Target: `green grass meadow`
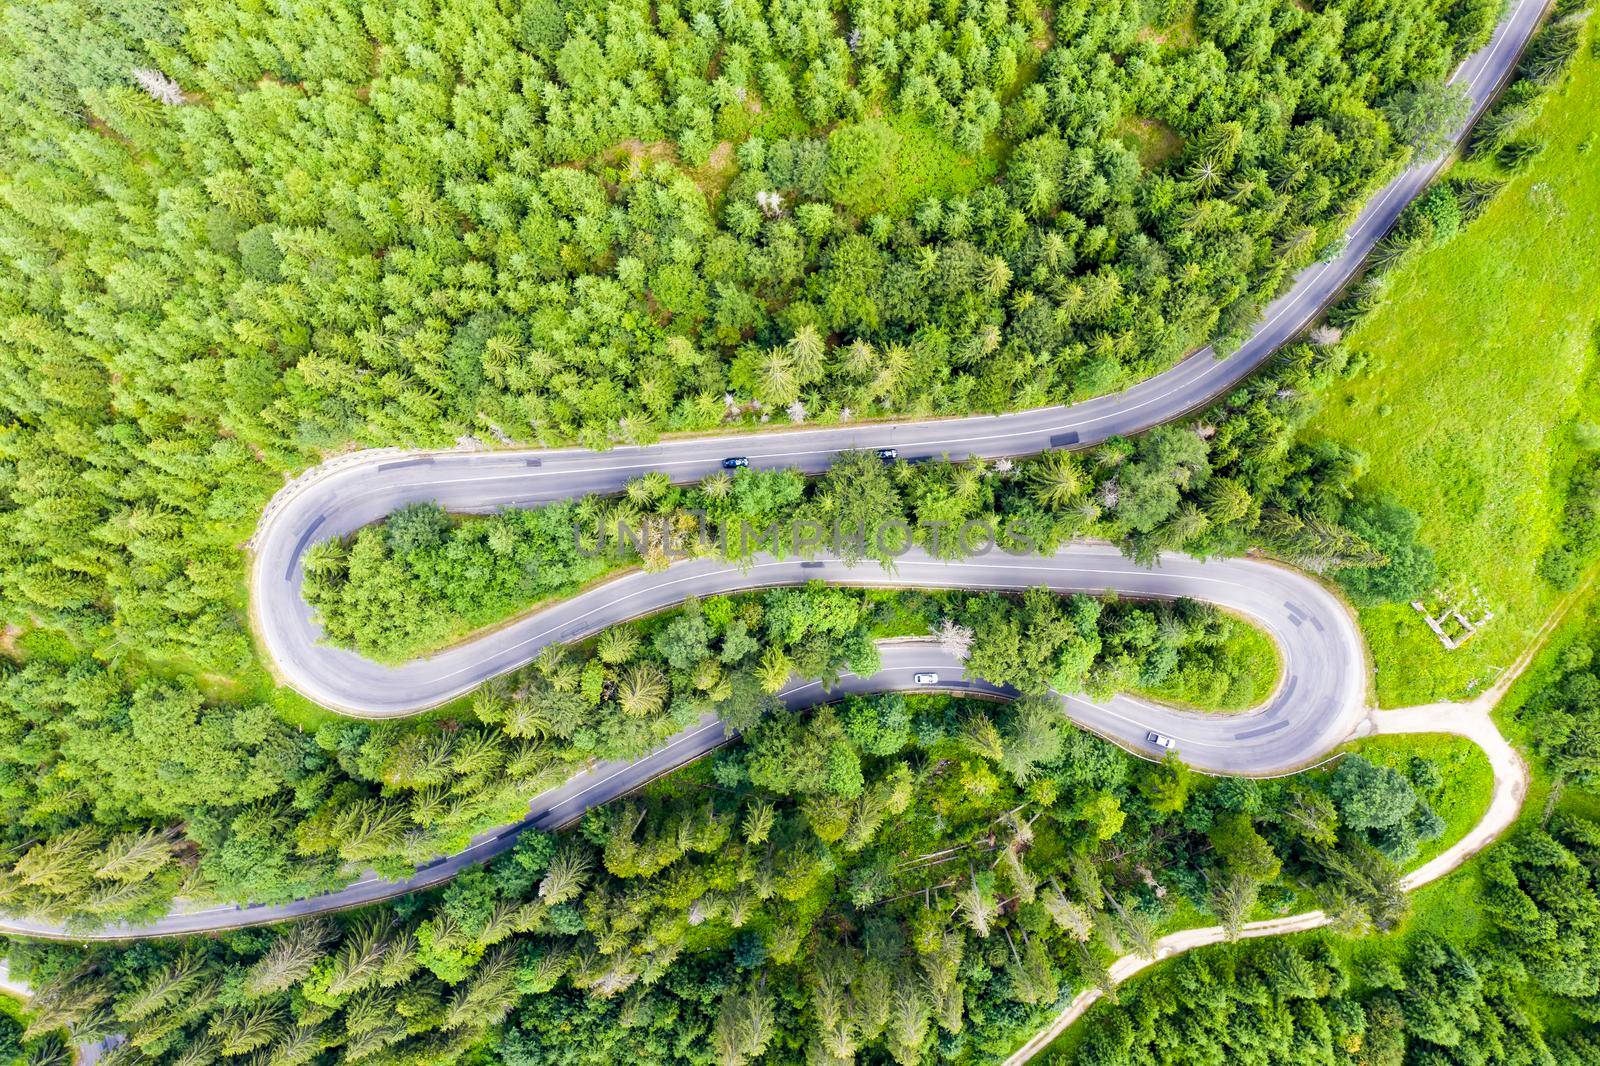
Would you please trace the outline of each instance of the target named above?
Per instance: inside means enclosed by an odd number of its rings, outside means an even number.
[[[1436,551],[1442,579],[1479,589],[1495,614],[1492,624],[1457,652],[1445,651],[1414,609],[1404,604],[1365,609],[1360,616],[1376,663],[1379,701],[1386,707],[1469,696],[1515,660],[1560,598],[1533,570],[1560,517],[1577,421],[1600,421],[1600,399],[1594,386],[1595,327],[1600,313],[1600,262],[1594,228],[1600,213],[1600,154],[1593,101],[1600,97],[1600,58],[1585,49],[1565,86],[1554,92],[1532,131],[1548,141],[1544,153],[1506,186],[1484,215],[1444,247],[1430,250],[1393,271],[1388,301],[1345,338],[1352,351],[1368,360],[1359,375],[1330,389],[1306,432],[1349,442],[1369,457],[1368,479],[1422,514],[1422,536]],[[1470,174],[1493,166],[1477,161],[1459,165]]]

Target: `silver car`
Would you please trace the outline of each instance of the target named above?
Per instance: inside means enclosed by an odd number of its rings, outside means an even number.
[[[1147,734],[1147,740],[1152,744],[1165,750],[1173,750],[1176,746],[1176,741],[1172,738],[1154,731],[1149,731]]]

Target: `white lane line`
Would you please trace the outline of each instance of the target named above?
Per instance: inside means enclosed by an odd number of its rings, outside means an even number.
[[[534,817],[542,817],[573,803],[620,775],[635,769],[644,761],[673,751],[713,730],[724,730],[725,724],[719,720],[701,727],[691,733],[675,735],[668,743],[638,760],[625,764],[571,796],[549,806],[540,814]]]

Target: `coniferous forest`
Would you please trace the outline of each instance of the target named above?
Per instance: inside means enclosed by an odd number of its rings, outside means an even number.
[[[1014,408],[1106,391],[1151,373],[1205,340],[1238,338],[1290,271],[1327,253],[1362,194],[1461,109],[1439,82],[1458,57],[1485,40],[1499,5],[1481,0],[1441,2],[1117,4],[695,5],[542,2],[181,4],[173,0],[51,0],[6,5],[4,166],[5,488],[0,564],[8,613],[45,619],[106,654],[147,655],[229,675],[247,663],[238,548],[283,474],[349,444],[449,446],[458,436],[596,445],[736,424]]]
[[[0,0],[0,911],[91,929],[163,915],[176,901],[271,903],[338,889],[368,871],[395,878],[525,814],[529,798],[596,759],[635,758],[713,711],[743,735],[703,761],[424,893],[313,921],[132,945],[12,944],[8,961],[36,990],[27,1019],[0,1015],[0,1061],[58,1062],[67,1042],[122,1036],[121,1062],[196,1063],[995,1062],[1081,987],[1111,987],[1108,962],[1177,928],[1325,909],[1343,932],[1384,932],[1407,914],[1400,877],[1443,839],[1451,794],[1434,753],[1398,761],[1351,754],[1315,772],[1275,781],[1199,777],[1178,761],[1143,762],[1072,726],[1043,693],[1184,692],[1223,704],[1273,669],[1232,655],[1243,624],[1190,600],[1157,604],[1047,595],[871,593],[816,585],[711,599],[599,632],[414,722],[340,719],[276,686],[251,638],[245,561],[261,510],[291,475],[354,448],[646,444],[666,434],[1012,410],[1098,396],[1149,377],[1205,344],[1230,352],[1298,269],[1332,256],[1369,191],[1442,141],[1467,106],[1445,77],[1491,34],[1498,0],[388,0]],[[786,514],[1015,522],[1041,548],[1098,535],[1147,562],[1168,551],[1230,556],[1255,548],[1329,576],[1355,604],[1411,600],[1436,577],[1410,510],[1359,486],[1363,457],[1342,444],[1296,440],[1317,388],[1347,371],[1348,352],[1313,337],[1181,425],[1034,459],[889,465],[848,454],[823,478],[744,470],[683,487],[653,474],[623,494],[468,520],[421,506],[307,555],[307,593],[334,641],[391,661],[427,651],[642,558],[582,558],[569,527],[701,510],[758,524]],[[1318,941],[1244,949],[1172,969],[1125,999],[1080,1050],[1085,1064],[1208,1061],[1402,1064],[1600,1061],[1583,1034],[1547,1041],[1517,1013],[1530,998],[1593,1022],[1600,989],[1600,829],[1566,815],[1500,848],[1488,868],[1503,945],[1419,942],[1393,973],[1362,974]],[[871,672],[878,639],[914,631],[958,643],[982,676],[1023,693],[1013,704],[885,693],[789,715],[773,696],[789,678]],[[1595,678],[1580,655],[1536,702],[1545,759],[1592,777]],[[1213,1014],[1191,1010],[1173,1040],[1165,1003],[1205,992]]]

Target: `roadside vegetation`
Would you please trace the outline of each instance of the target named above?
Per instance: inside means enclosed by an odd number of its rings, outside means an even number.
[[[1600,547],[1595,449],[1600,448],[1600,399],[1595,360],[1600,317],[1600,261],[1593,253],[1592,219],[1600,212],[1600,169],[1593,103],[1600,91],[1600,59],[1585,44],[1583,12],[1565,3],[1524,67],[1526,77],[1485,122],[1440,195],[1429,195],[1388,248],[1398,261],[1345,307],[1378,306],[1345,333],[1350,379],[1327,389],[1306,431],[1308,439],[1338,439],[1363,453],[1364,486],[1388,494],[1420,515],[1419,537],[1435,554],[1438,574],[1418,596],[1433,606],[1432,587],[1470,606],[1480,592],[1494,620],[1459,651],[1447,651],[1407,602],[1363,606],[1360,617],[1378,668],[1378,697],[1385,706],[1470,697],[1515,660],[1563,595],[1591,566]]]
[[[1271,637],[1256,627],[1226,614],[1217,613],[1215,634],[1208,634],[1203,646],[1188,645],[1180,665],[1166,678],[1155,684],[1138,683],[1130,691],[1187,708],[1206,711],[1239,711],[1262,705],[1276,688],[1281,676],[1281,658]]]
[[[520,819],[532,796],[561,782],[592,758],[635,759],[710,713],[746,734],[762,721],[791,719],[774,696],[792,676],[830,681],[847,669],[863,675],[878,669],[877,636],[930,632],[981,677],[1031,693],[1080,692],[1101,696],[1194,676],[1214,662],[1233,632],[1218,611],[1191,602],[1147,605],[1033,591],[1019,597],[967,593],[876,595],[818,584],[690,603],[679,610],[607,629],[579,648],[550,647],[532,666],[480,688],[461,709],[398,724],[331,719],[310,732],[290,727],[263,704],[208,704],[190,682],[154,679],[127,686],[112,669],[85,664],[37,631],[22,638],[23,659],[0,682],[7,729],[30,734],[35,746],[9,752],[3,790],[17,844],[0,874],[0,904],[6,911],[89,925],[162,914],[176,894],[270,903],[344,885],[363,867],[402,877],[422,862],[464,848],[473,834]],[[805,744],[848,784],[854,757],[844,736],[816,725]],[[995,760],[1030,759],[1031,734],[989,749]],[[64,815],[88,808],[96,821],[72,823]]]
[[[113,948],[16,945],[10,961],[37,989],[38,1025],[72,1025],[78,1039],[117,1029],[153,1059],[187,1053],[284,1055],[305,1046],[408,1062],[459,1059],[491,1038],[503,1062],[611,1062],[624,1051],[638,1061],[750,1061],[763,1055],[886,1054],[906,1063],[932,1057],[990,1062],[1077,987],[1103,980],[1109,958],[1148,943],[1179,908],[1229,923],[1281,912],[1310,895],[1355,925],[1391,926],[1405,911],[1399,873],[1443,822],[1410,777],[1350,754],[1334,772],[1265,782],[1195,777],[1176,762],[1146,763],[1066,723],[1053,702],[1026,696],[1012,705],[888,694],[749,723],[742,741],[555,836],[527,831],[512,852],[432,893],[353,914],[181,944],[150,943],[128,954]],[[682,644],[688,615],[657,628],[656,643]]]

